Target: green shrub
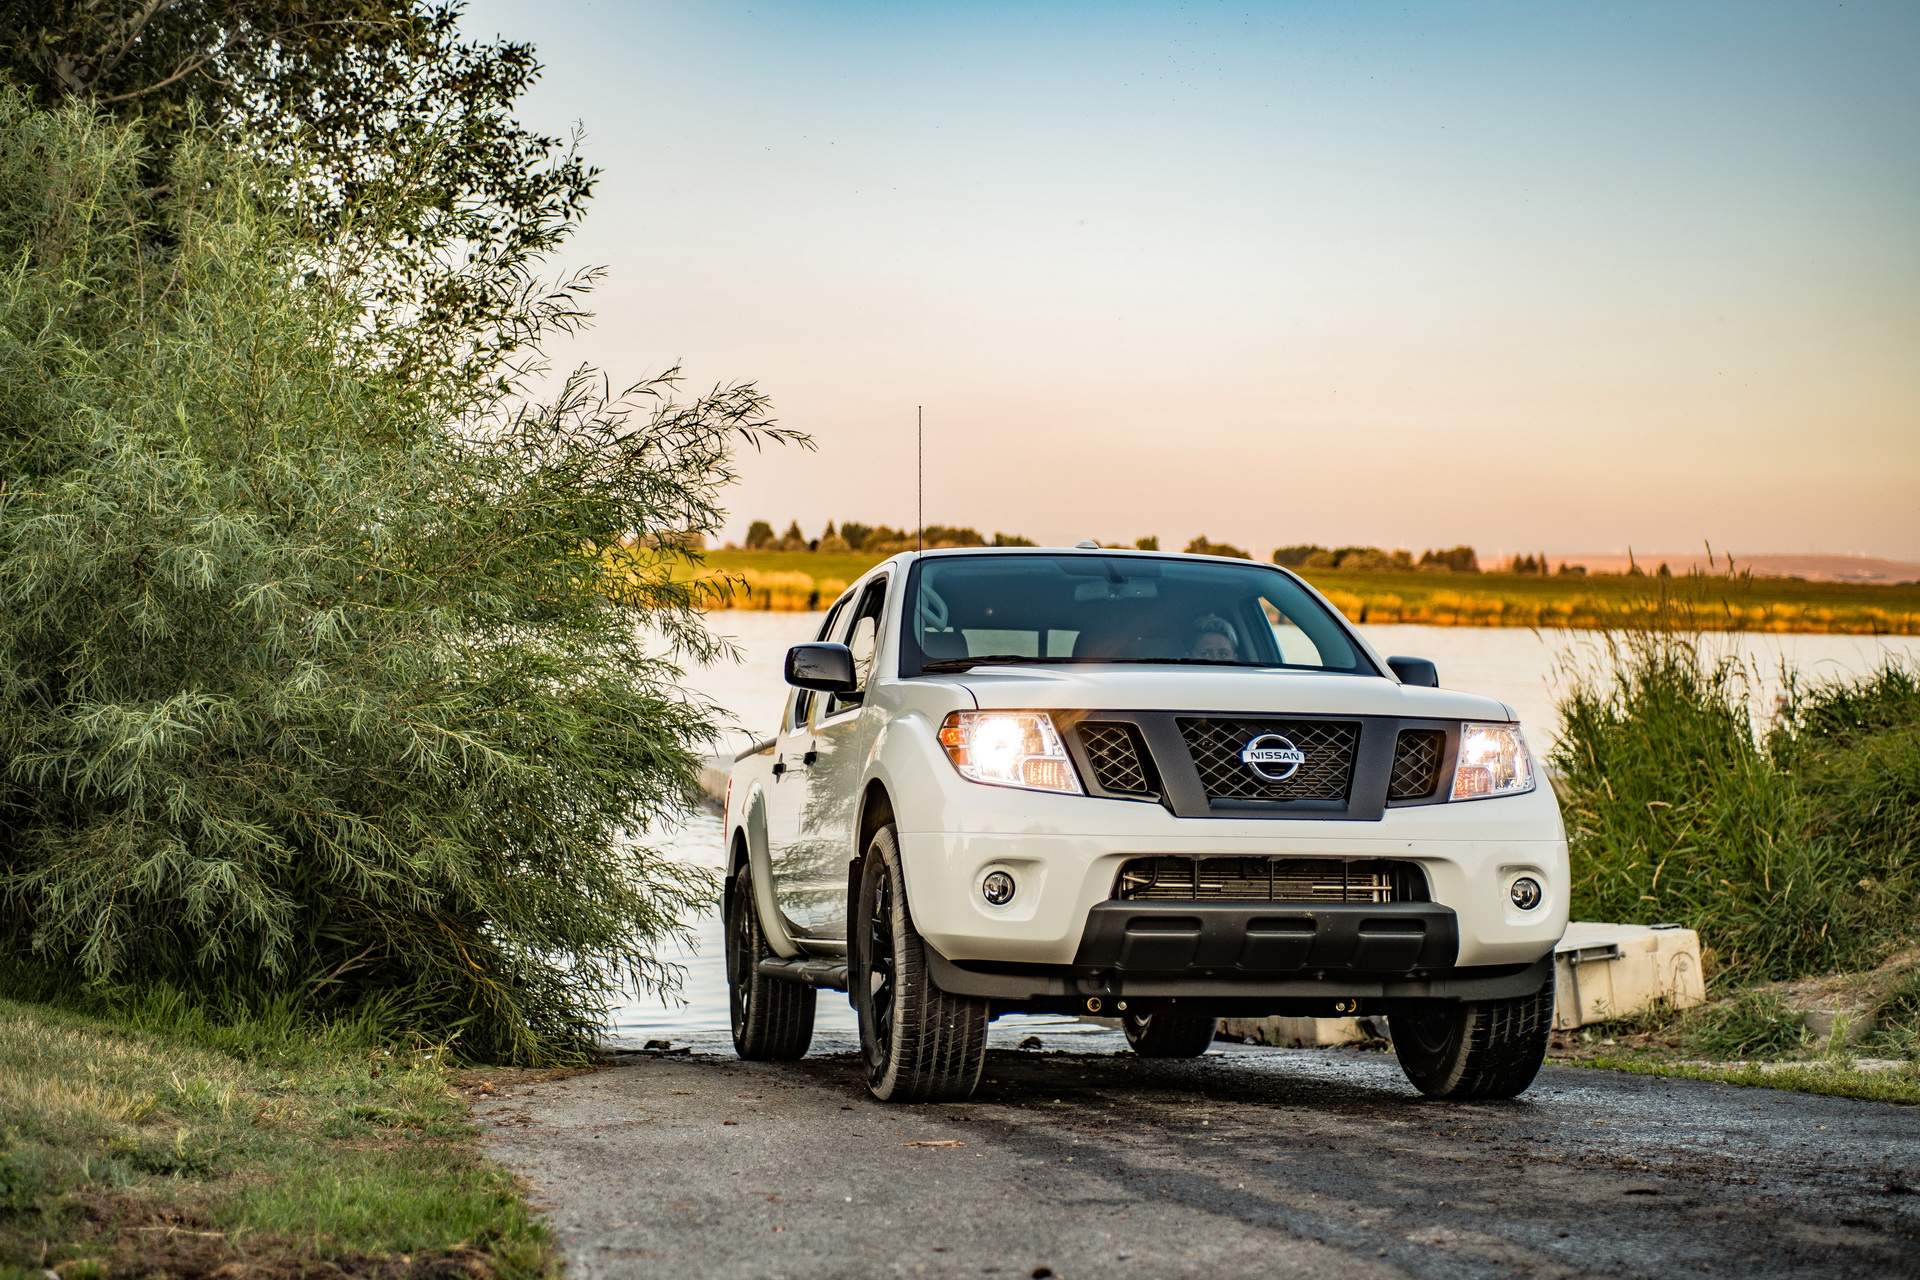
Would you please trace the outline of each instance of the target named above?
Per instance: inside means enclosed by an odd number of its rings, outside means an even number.
[[[671,653],[715,651],[671,570],[672,552],[612,571],[603,550],[637,533],[668,549],[715,528],[730,446],[763,435],[763,400],[746,387],[675,405],[670,376],[612,398],[577,376],[550,406],[518,403],[510,373],[467,366],[458,351],[432,376],[394,371],[368,342],[359,300],[315,273],[314,256],[256,208],[248,173],[200,146],[176,145],[156,208],[137,134],[81,111],[41,112],[0,91],[0,743],[7,765],[0,805],[0,957],[17,979],[174,993],[207,1016],[278,1011],[288,1034],[317,1018],[377,1016],[482,1059],[534,1061],[580,1053],[617,983],[669,979],[654,944],[710,891],[704,878],[650,851],[646,832],[683,810],[710,715],[681,694]]]
[[[1580,918],[1649,922],[1672,919],[1699,929],[1720,974],[1764,980],[1869,963],[1913,927],[1916,800],[1920,800],[1919,699],[1911,673],[1893,666],[1864,681],[1799,689],[1784,721],[1762,743],[1747,712],[1749,674],[1732,659],[1709,657],[1697,636],[1651,632],[1626,639],[1608,676],[1581,681],[1561,703],[1565,731],[1551,761],[1562,777],[1573,865],[1573,912]]]

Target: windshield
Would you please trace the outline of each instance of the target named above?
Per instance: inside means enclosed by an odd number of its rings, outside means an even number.
[[[1351,641],[1342,623],[1307,589],[1283,572],[1261,566],[1129,556],[1019,555],[937,557],[920,562],[905,624],[903,674],[960,669],[990,661],[1055,663],[1100,662],[1287,667],[1361,674],[1377,674]]]

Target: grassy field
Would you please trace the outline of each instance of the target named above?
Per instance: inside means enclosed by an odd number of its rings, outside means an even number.
[[[1352,620],[1359,622],[1570,629],[1676,629],[1920,635],[1920,585],[1880,586],[1747,577],[1594,575],[1578,577],[1495,574],[1455,575],[1311,570],[1303,574]],[[822,608],[876,561],[873,557],[785,552],[709,551],[704,576],[712,582],[711,599],[723,607],[786,611]]]
[[[557,1271],[548,1237],[508,1172],[482,1158],[462,1100],[432,1054],[396,1057],[288,1023],[219,1028],[208,1038],[137,1026],[193,1025],[182,1009],[148,1009],[148,1017],[106,1019],[0,999],[0,1280],[40,1280],[53,1270],[64,1280],[164,1274],[182,1280],[248,1275],[277,1280],[320,1274],[400,1280],[521,1280]]]

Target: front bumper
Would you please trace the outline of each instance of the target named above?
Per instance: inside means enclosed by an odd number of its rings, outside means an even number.
[[[1529,964],[1551,951],[1565,929],[1569,881],[1566,849],[1549,795],[1392,811],[1379,823],[1181,821],[1149,806],[1080,799],[1079,806],[1124,809],[1133,830],[1037,822],[1031,810],[1020,830],[900,831],[909,902],[916,928],[933,947],[953,960],[1051,965],[1078,964],[1098,913],[1114,898],[1121,867],[1135,858],[1256,857],[1395,860],[1417,865],[1426,881],[1429,904],[1450,912],[1455,967]],[[1535,910],[1523,912],[1513,906],[1506,890],[1523,873],[1541,882],[1546,896]],[[981,883],[993,871],[1006,871],[1018,885],[1013,901],[998,907],[983,899]],[[1279,903],[1259,907],[1266,917],[1298,907],[1320,908],[1322,903]],[[1154,906],[1212,908],[1205,899],[1195,902],[1156,902]],[[1509,820],[1489,831],[1495,814]],[[1516,820],[1531,809],[1534,823]]]
[[[930,951],[929,974],[936,986],[949,993],[987,999],[1003,1006],[1027,1010],[1106,1014],[1184,1004],[1205,1008],[1220,1016],[1348,1016],[1421,1008],[1436,1000],[1470,1001],[1515,999],[1539,993],[1554,977],[1552,953],[1529,964],[1457,967],[1422,973],[1302,972],[1293,976],[1199,971],[1188,975],[1136,975],[1118,970],[1090,971],[1064,966],[1036,966],[954,961]]]
[[[1117,900],[1101,903],[1090,912],[1074,968],[1108,971],[1131,978],[1202,976],[1269,977],[1360,973],[1406,975],[1454,967],[1458,951],[1457,921],[1452,909],[1432,903],[1339,904],[1215,902],[1133,902]]]
[[[955,962],[935,954],[930,976],[944,991],[992,999],[1006,1005],[1084,1012],[1124,1011],[1132,1001],[1143,1008],[1176,1003],[1199,1004],[1222,1013],[1296,1013],[1310,1016],[1380,1012],[1437,999],[1504,999],[1536,994],[1551,977],[1551,954],[1531,964],[1460,969],[1455,963],[1459,943],[1454,911],[1432,903],[1344,904],[1103,901],[1091,911],[1075,962],[1067,967]]]

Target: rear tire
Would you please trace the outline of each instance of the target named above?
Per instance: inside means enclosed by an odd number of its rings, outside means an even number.
[[[1179,1010],[1162,1009],[1151,1013],[1124,1013],[1122,1019],[1124,1032],[1131,1048],[1138,1056],[1165,1059],[1192,1058],[1204,1054],[1213,1041],[1218,1020],[1212,1015]]]
[[[1408,1081],[1429,1097],[1454,1100],[1499,1099],[1515,1097],[1531,1085],[1544,1060],[1552,1026],[1555,986],[1551,978],[1537,994],[1510,1000],[1461,1002],[1443,1005],[1431,1012],[1390,1014],[1393,1046]]]
[[[926,945],[911,923],[895,829],[890,824],[876,832],[867,849],[849,933],[851,947],[850,986],[860,1028],[861,1050],[871,1092],[880,1100],[894,1102],[958,1101],[971,1095],[979,1082],[985,1063],[988,1016],[987,1001],[944,993],[929,979]]]
[[[786,981],[758,972],[758,962],[773,955],[766,943],[754,897],[750,863],[744,862],[727,883],[724,900],[725,958],[730,994],[730,1011],[733,1042],[738,1056],[745,1060],[788,1061],[803,1057],[811,1043],[818,992],[812,987]]]

